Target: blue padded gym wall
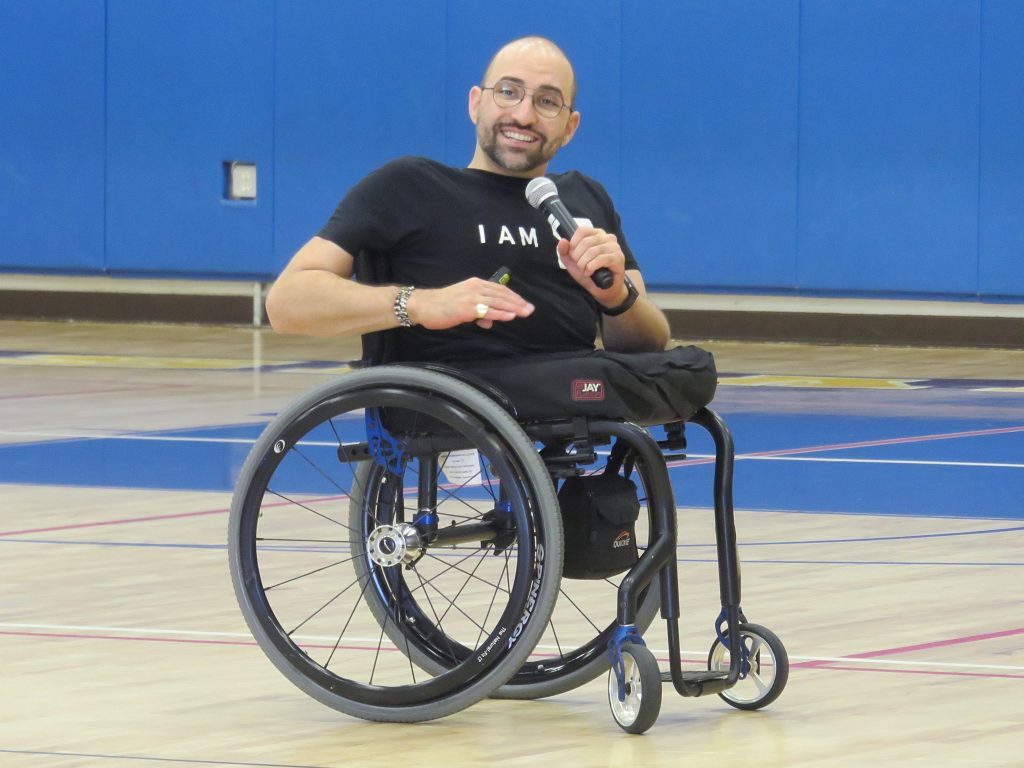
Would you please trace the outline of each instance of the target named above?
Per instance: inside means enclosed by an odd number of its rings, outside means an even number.
[[[797,285],[796,250],[798,71],[799,14],[797,2],[750,3],[727,0],[723,2],[660,3],[650,9],[641,4],[627,4],[623,28],[622,164],[626,178],[620,211],[640,249],[645,279],[661,285],[791,289]]]
[[[97,272],[104,270],[104,91],[105,20],[103,3],[95,0],[38,0],[34,2],[0,0],[0,269],[22,267],[29,269]]]
[[[273,230],[274,147],[273,142],[273,0],[107,0],[107,200],[106,267],[110,272],[258,276],[271,272],[270,246]],[[225,200],[225,160],[256,162],[259,174],[260,199],[256,203]]]
[[[580,81],[581,130],[552,167],[576,167],[603,181],[616,200],[630,241],[652,286],[659,289],[1024,300],[1024,215],[1024,3],[1017,0],[567,0],[545,9],[543,24],[516,16],[497,3],[457,0],[0,0],[0,271],[269,279],[326,219],[346,189],[370,169],[395,156],[420,153],[460,166],[470,158],[474,137],[465,99],[496,47],[517,35],[551,35],[572,57]],[[225,199],[224,162],[256,163],[259,195],[255,201]]]
[[[979,258],[979,293],[991,296],[1024,296],[1024,5],[1018,0],[986,0],[983,4],[981,40],[981,102],[979,114],[980,132]]]

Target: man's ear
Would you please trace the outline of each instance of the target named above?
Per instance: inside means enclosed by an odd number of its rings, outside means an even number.
[[[482,92],[481,88],[478,86],[474,86],[469,90],[468,101],[468,112],[471,120],[474,125],[477,124]]]
[[[571,114],[566,126],[563,136],[562,146],[567,145],[571,140],[575,134],[579,126],[580,120],[580,114],[577,110],[571,113]]]

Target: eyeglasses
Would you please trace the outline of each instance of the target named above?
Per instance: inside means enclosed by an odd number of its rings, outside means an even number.
[[[507,80],[500,80],[494,86],[481,88],[481,90],[491,90],[495,104],[501,109],[506,110],[511,109],[519,105],[531,90],[519,83]],[[565,104],[565,99],[559,91],[548,88],[533,89],[532,102],[537,113],[546,118],[556,118],[566,106],[571,111],[573,106]]]

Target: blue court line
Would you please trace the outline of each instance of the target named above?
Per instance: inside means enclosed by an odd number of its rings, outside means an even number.
[[[925,539],[951,538],[955,537],[985,535],[1024,531],[1024,525],[1004,528],[920,534],[912,534],[888,536],[805,540],[790,540],[743,542],[739,544],[740,548],[764,546],[791,546],[833,544],[846,544]],[[17,543],[85,545],[117,547],[201,549],[226,550],[227,544],[174,543],[164,542],[142,542],[134,541],[124,542],[100,540],[66,540],[32,539],[4,537],[0,539],[0,544],[13,542]],[[261,548],[266,550],[312,552],[350,551],[336,549],[340,546],[345,546],[345,541],[323,547],[274,545],[260,544]],[[676,549],[717,548],[717,543],[710,543],[678,543]]]
[[[868,561],[846,560],[827,560],[755,559],[743,558],[742,563],[743,567],[750,564],[779,565],[806,564],[825,565],[892,566],[929,566],[952,567],[1024,567],[1024,562],[968,562],[946,561]],[[718,560],[714,558],[705,559],[693,558],[677,558],[678,563],[696,563],[717,564]]]
[[[874,537],[832,539],[753,542],[741,542],[740,547],[784,545],[798,545],[839,544],[911,540],[920,539],[958,537],[1024,531],[1024,526],[1013,527],[975,531],[952,532]],[[691,547],[717,546],[713,544],[678,544],[678,548]]]
[[[36,539],[0,538],[0,544],[11,543],[37,544],[44,545],[81,545],[105,547],[142,548],[153,548],[218,550],[222,551],[227,549],[227,544],[169,543],[141,542],[125,542],[86,540],[58,540]]]
[[[108,760],[132,760],[194,765],[238,766],[246,768],[328,768],[324,766],[316,766],[292,764],[264,763],[181,758],[168,758],[139,755],[122,755],[95,753],[84,753],[53,751],[4,749],[0,748],[0,754],[85,758],[92,758]]]

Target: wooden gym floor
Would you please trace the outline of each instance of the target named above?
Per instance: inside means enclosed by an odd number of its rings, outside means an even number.
[[[294,397],[345,368],[338,362],[357,355],[351,344],[282,338],[249,329],[56,323],[0,322],[0,580],[0,644],[4,669],[0,716],[0,765],[7,767],[282,766],[293,768],[378,765],[755,766],[759,768],[896,766],[930,768],[1021,766],[1024,753],[1024,351],[712,344],[723,380],[715,403],[737,438],[737,501],[745,612],[784,639],[793,665],[789,686],[777,703],[758,713],[736,711],[717,698],[682,699],[666,686],[660,719],[644,737],[623,734],[609,715],[605,679],[541,702],[487,701],[438,722],[387,726],[350,719],[305,696],[270,665],[248,635],[229,583],[225,540],[230,487],[259,425]],[[693,439],[690,461],[672,469],[682,494],[680,555],[686,656],[696,662],[707,654],[718,599],[706,495],[706,446]],[[646,640],[664,660],[664,633],[656,621]]]

